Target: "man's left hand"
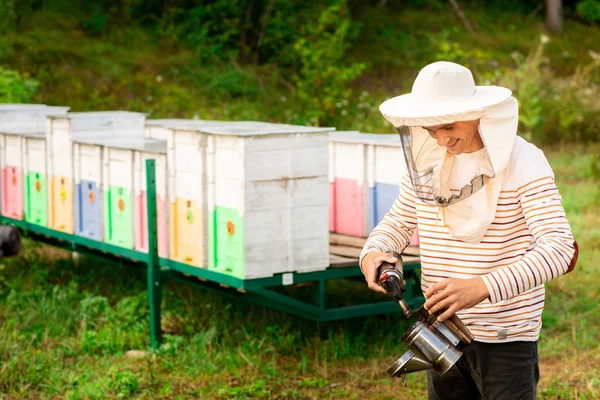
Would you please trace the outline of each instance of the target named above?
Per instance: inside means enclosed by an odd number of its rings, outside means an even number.
[[[437,283],[428,288],[425,293],[427,300],[424,305],[431,315],[438,311],[446,309],[438,318],[438,321],[443,321],[454,315],[457,311],[475,306],[485,299],[489,297],[489,292],[486,285],[481,278],[464,279],[448,278]]]

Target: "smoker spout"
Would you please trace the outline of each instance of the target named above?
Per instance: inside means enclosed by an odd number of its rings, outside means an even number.
[[[387,372],[392,377],[400,377],[401,375],[433,368],[433,364],[409,350],[389,368]]]

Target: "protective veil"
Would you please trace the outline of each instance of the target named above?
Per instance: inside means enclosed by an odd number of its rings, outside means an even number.
[[[411,93],[388,100],[380,106],[380,110],[386,119],[393,123],[399,133],[409,174],[417,197],[425,203],[438,207],[438,215],[447,227],[451,236],[456,239],[471,243],[479,243],[495,217],[497,203],[502,185],[503,174],[509,160],[515,141],[518,123],[518,104],[509,89],[493,86],[476,86],[469,70],[457,64],[445,62],[439,62],[426,66],[416,79]],[[469,170],[453,170],[459,156],[450,155],[423,127],[470,120],[479,120],[479,133],[484,144],[483,149],[471,155],[472,161],[469,165]],[[462,179],[455,179],[458,174]]]

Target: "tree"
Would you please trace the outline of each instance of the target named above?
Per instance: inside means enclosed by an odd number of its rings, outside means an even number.
[[[555,33],[562,31],[562,0],[546,0],[546,26],[549,31]]]

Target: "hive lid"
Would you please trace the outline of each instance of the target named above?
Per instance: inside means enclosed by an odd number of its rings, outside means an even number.
[[[78,140],[85,136],[98,137],[107,137],[118,138],[122,137],[137,138],[143,138],[145,124],[146,114],[144,113],[116,110],[118,111],[107,111],[79,112],[69,113],[65,116],[71,121],[71,131],[73,140]]]
[[[56,112],[62,112],[62,110],[68,111],[71,108],[67,106],[50,106],[43,104],[0,104],[0,112],[42,112],[46,113],[49,112],[53,113]]]
[[[223,126],[215,125],[210,125],[200,128],[201,132],[214,135],[221,135],[245,137],[273,135],[298,134],[325,133],[334,131],[336,128],[328,127],[312,127],[296,125],[282,124],[251,121],[236,121]]]
[[[45,132],[47,124],[47,116],[55,114],[65,115],[70,107],[56,106],[49,106],[42,104],[0,104],[0,132],[19,135],[37,136],[39,132]]]
[[[230,124],[238,122],[236,121],[224,121],[210,120],[188,119],[157,119],[153,120],[147,120],[145,125],[152,126],[159,126],[170,129],[188,129],[193,131],[211,126],[224,126]]]
[[[371,144],[389,146],[401,146],[401,142],[397,134],[383,134],[363,133],[356,131],[337,131],[329,134],[329,141],[336,143],[356,143]]]
[[[123,149],[166,154],[167,150],[167,141],[156,139],[142,138],[120,138],[97,136],[84,136],[73,140],[77,143],[96,145],[106,147]]]

